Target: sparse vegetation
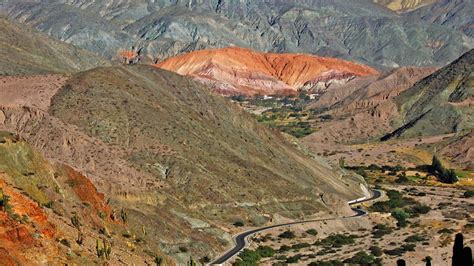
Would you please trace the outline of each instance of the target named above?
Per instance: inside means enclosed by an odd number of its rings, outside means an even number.
[[[357,236],[353,235],[349,235],[335,234],[336,235],[331,235],[321,240],[316,241],[314,244],[315,245],[326,247],[338,248],[343,246],[344,245],[352,244],[354,243]]]
[[[244,249],[239,255],[239,260],[236,261],[235,265],[242,266],[253,265],[257,265],[259,260],[262,258],[271,257],[275,254],[275,250],[270,247],[266,246],[261,246],[256,249],[257,250]]]
[[[294,232],[288,230],[286,231],[285,231],[277,236],[280,238],[284,238],[289,239],[295,238],[295,236]]]
[[[355,254],[352,258],[345,260],[344,263],[355,264],[363,265],[368,264],[370,264],[374,262],[375,258],[373,255],[367,254],[367,253],[363,251],[359,251],[359,252]]]
[[[469,198],[474,197],[474,190],[468,190],[464,192],[463,195],[464,197]]]
[[[232,224],[236,227],[240,227],[244,226],[244,223],[241,221],[237,221]]]
[[[432,161],[432,163],[429,169],[431,173],[432,174],[438,177],[439,180],[444,183],[448,183],[450,184],[454,183],[458,181],[458,177],[456,173],[453,169],[446,169],[442,164],[440,160],[435,156],[433,156]]]

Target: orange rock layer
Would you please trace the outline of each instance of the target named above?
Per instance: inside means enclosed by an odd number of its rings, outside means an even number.
[[[338,59],[302,54],[290,54],[262,53],[248,49],[233,47],[228,48],[196,51],[167,59],[154,66],[169,70],[179,74],[192,76],[198,80],[211,86],[214,90],[226,95],[241,94],[251,95],[256,94],[270,95],[275,94],[294,94],[301,88],[309,83],[320,82],[326,82],[328,78],[336,79],[351,76],[364,76],[378,74],[376,70],[367,66]]]

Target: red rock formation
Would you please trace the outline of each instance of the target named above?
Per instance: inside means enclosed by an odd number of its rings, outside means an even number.
[[[234,47],[220,49],[195,51],[165,60],[154,66],[176,72],[182,75],[189,75],[204,83],[210,85],[213,90],[225,95],[244,94],[248,95],[261,94],[267,95],[278,94],[282,95],[295,94],[301,87],[309,88],[320,82],[328,82],[332,80],[346,79],[350,77],[373,75],[379,73],[370,67],[338,59],[302,54],[290,54],[262,53],[247,49]]]

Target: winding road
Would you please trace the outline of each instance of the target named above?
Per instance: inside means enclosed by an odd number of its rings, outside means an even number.
[[[346,219],[366,216],[367,212],[361,209],[357,208],[351,208],[356,213],[352,216],[348,216],[329,218],[325,218],[309,220],[300,221],[288,223],[272,225],[258,228],[243,232],[234,237],[235,246],[220,257],[213,261],[210,265],[222,265],[229,260],[235,256],[246,247],[247,243],[247,238],[250,236],[260,232],[279,227],[288,226],[297,224],[301,224],[313,222],[334,220],[341,219]],[[383,192],[379,190],[372,190],[372,196],[369,198],[364,197],[356,200],[350,201],[347,203],[351,206],[365,202],[376,200],[382,196]]]

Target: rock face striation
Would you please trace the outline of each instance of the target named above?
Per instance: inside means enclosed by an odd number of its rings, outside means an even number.
[[[170,58],[157,64],[156,67],[166,69],[182,75],[190,76],[208,85],[212,90],[225,95],[283,95],[296,94],[300,89],[307,90],[320,86],[326,87],[333,82],[344,82],[355,77],[373,75],[379,72],[369,67],[338,59],[300,54],[290,54],[260,53],[252,50],[236,47],[230,47],[222,49],[197,51]]]
[[[450,62],[474,46],[469,24],[472,19],[469,12],[472,0],[459,6],[458,1],[450,0],[436,1],[447,3],[438,7],[429,5],[415,10],[413,15],[397,13],[369,0],[356,1],[336,0],[312,0],[216,1],[212,0],[184,1],[159,0],[155,1],[115,1],[64,0],[60,1],[9,1],[1,4],[0,8],[10,17],[33,26],[59,39],[112,58],[121,49],[129,49],[131,45],[143,47],[145,52],[150,58],[159,60],[182,53],[196,50],[234,46],[245,47],[267,52],[303,53],[342,58],[381,68],[404,66],[441,66]],[[434,8],[436,16],[431,17],[429,8]],[[458,11],[453,13],[449,12],[454,5]],[[445,13],[450,23],[444,23]],[[459,14],[464,14],[461,19],[456,19]],[[417,5],[413,3],[406,6]]]

